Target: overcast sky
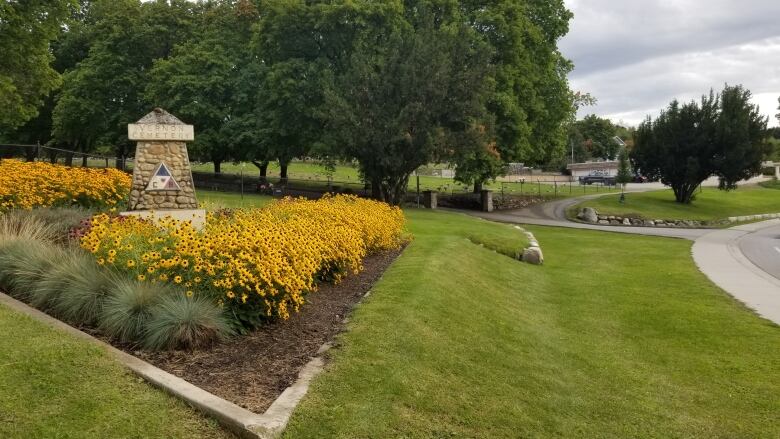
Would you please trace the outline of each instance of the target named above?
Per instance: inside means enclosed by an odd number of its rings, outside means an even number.
[[[780,93],[780,0],[564,0],[575,15],[569,33],[560,44],[561,52],[575,63],[575,70],[570,76],[572,89],[590,93],[598,99],[598,105],[581,110],[581,115],[592,113],[631,125],[637,125],[648,114],[654,116],[673,99],[688,100],[699,97],[711,88],[719,90],[727,83],[731,85],[742,84],[754,93],[754,103],[759,104],[762,112],[770,117],[770,126],[778,126],[776,115]]]

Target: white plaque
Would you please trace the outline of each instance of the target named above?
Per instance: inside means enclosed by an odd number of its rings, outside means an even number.
[[[128,124],[128,139],[142,141],[146,140],[151,141],[194,141],[194,125],[172,124]]]

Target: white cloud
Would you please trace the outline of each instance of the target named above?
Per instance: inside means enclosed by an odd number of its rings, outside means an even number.
[[[711,88],[719,91],[725,83],[743,85],[752,91],[763,113],[771,117],[770,123],[776,125],[777,99],[780,95],[780,26],[776,23],[780,12],[780,1],[747,0],[738,2],[723,0],[659,0],[645,1],[571,0],[566,3],[576,13],[570,33],[561,43],[562,52],[575,62],[575,70],[570,77],[573,89],[592,93],[599,101],[597,106],[584,109],[585,113],[594,113],[636,125],[647,115],[654,115],[673,99],[687,100],[696,99]]]

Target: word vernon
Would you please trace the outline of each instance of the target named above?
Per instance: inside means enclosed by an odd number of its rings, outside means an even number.
[[[128,140],[161,140],[184,141],[190,141],[194,140],[194,128],[192,125],[166,124],[128,124]]]

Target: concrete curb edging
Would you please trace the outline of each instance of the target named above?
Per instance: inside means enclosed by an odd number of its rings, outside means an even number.
[[[766,219],[766,220],[771,219],[775,219],[780,218],[780,213],[771,213],[767,214],[763,214],[742,216],[729,217],[728,220],[733,223],[738,222],[752,221]]]
[[[309,361],[299,373],[296,382],[285,390],[262,415],[254,413],[208,392],[188,382],[102,341],[5,294],[0,291],[0,303],[11,309],[68,334],[100,346],[124,366],[151,384],[181,399],[191,406],[215,419],[240,437],[250,439],[271,439],[279,437],[288,423],[294,409],[306,393],[312,379],[324,369],[324,360],[321,356],[332,346],[327,343],[320,348],[316,357]]]
[[[777,219],[765,222],[744,225],[722,230],[717,230],[696,239],[691,251],[694,260],[699,270],[707,276],[711,281],[761,316],[780,325],[780,281],[763,271],[744,256],[736,243],[744,236],[768,225],[775,225],[780,223]]]

